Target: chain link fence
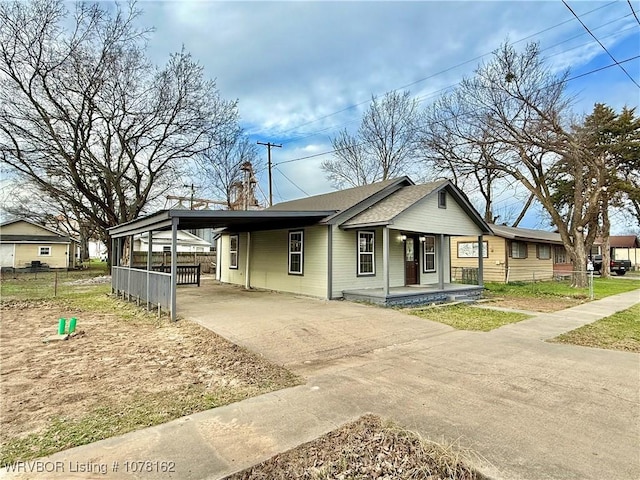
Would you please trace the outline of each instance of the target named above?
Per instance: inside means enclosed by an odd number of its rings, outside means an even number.
[[[111,278],[106,269],[79,270],[54,270],[32,269],[2,269],[0,276],[0,298],[4,301],[12,300],[45,299],[58,297],[90,291],[102,285],[110,285]]]

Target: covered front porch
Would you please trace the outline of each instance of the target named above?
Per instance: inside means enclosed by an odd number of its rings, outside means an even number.
[[[387,292],[382,288],[349,289],[343,291],[343,296],[345,300],[354,301],[359,301],[386,306],[401,306],[422,305],[430,303],[438,303],[448,301],[471,300],[478,299],[481,295],[483,291],[483,287],[478,285],[470,285],[450,283],[446,283],[442,285],[413,285],[407,286],[389,287]]]

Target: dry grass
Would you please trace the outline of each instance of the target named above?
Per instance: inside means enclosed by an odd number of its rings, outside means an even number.
[[[0,445],[0,464],[34,458],[137,429],[166,422],[179,417],[297,384],[300,380],[289,372],[187,320],[175,322],[160,320],[128,303],[115,300],[105,294],[76,296],[72,301],[3,302],[0,307],[1,321],[0,335],[1,351],[0,399],[2,439]],[[42,341],[56,334],[58,318],[78,317],[77,335],[66,341]]]
[[[415,479],[436,480],[480,480],[486,478],[465,464],[465,457],[454,448],[423,440],[420,436],[389,423],[383,423],[381,419],[373,415],[366,415],[356,421],[287,452],[278,455],[260,464],[228,477],[229,480],[284,480],[297,479],[320,480],[336,479],[343,480],[385,479],[403,480]]]

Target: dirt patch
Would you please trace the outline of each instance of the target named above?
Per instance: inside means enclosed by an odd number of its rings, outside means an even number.
[[[506,308],[537,312],[554,312],[578,305],[586,301],[582,299],[565,297],[521,297],[495,298],[489,297],[487,304],[489,305]]]
[[[0,305],[1,324],[0,333],[0,400],[2,443],[43,431],[62,418],[79,420],[88,413],[107,406],[118,417],[134,398],[138,405],[152,405],[155,400],[163,399],[158,408],[173,409],[170,415],[174,417],[191,413],[204,405],[216,405],[296,384],[299,380],[285,369],[276,366],[188,320],[171,323],[166,319],[159,321],[146,314],[125,321],[117,315],[71,310],[60,303],[43,301],[39,302],[14,302]],[[49,337],[56,335],[59,317],[77,317],[77,335],[65,341],[44,341]],[[173,398],[181,399],[185,406],[181,411],[166,403]],[[187,395],[208,399],[208,403],[195,401]],[[148,423],[158,423],[168,418],[160,416]],[[141,428],[135,422],[124,430]],[[111,434],[123,433],[115,428]],[[74,445],[61,445],[59,449]]]
[[[463,480],[484,479],[485,477],[466,465],[463,457],[451,448],[422,440],[418,435],[388,423],[384,425],[380,418],[372,415],[367,415],[356,421],[287,452],[276,456],[260,464],[228,477],[227,480],[255,480],[260,479],[287,480],[295,478],[314,479],[392,479]]]

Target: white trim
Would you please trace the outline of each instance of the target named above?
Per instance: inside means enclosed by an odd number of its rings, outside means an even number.
[[[304,258],[304,230],[292,230],[288,232],[288,273],[294,275],[304,275],[304,268],[303,264]],[[292,251],[291,249],[292,235],[297,235],[300,234],[300,251]],[[300,265],[300,271],[292,270],[291,266],[292,262],[292,256],[296,255],[300,257],[299,267]]]
[[[358,276],[375,276],[375,231],[357,231],[357,270]],[[365,252],[361,251],[361,235],[370,235],[372,248],[371,252]],[[362,272],[361,267],[362,263],[360,258],[365,255],[371,256],[372,272]]]
[[[239,259],[239,234],[233,234],[229,236],[229,269],[238,269]],[[232,250],[232,239],[235,238],[236,242],[236,246],[235,250]],[[235,254],[235,262],[233,261],[234,259],[233,254]]]
[[[432,273],[436,272],[436,237],[433,235],[424,235],[425,241],[421,242],[422,246],[423,254],[423,273]],[[427,255],[432,256],[433,258],[433,269],[427,269]],[[426,247],[427,245],[427,239],[431,239],[433,242],[433,251],[428,252]]]
[[[38,256],[42,256],[51,257],[52,255],[52,247],[50,246],[39,246],[38,249]],[[42,249],[48,249],[48,253],[42,253]]]

